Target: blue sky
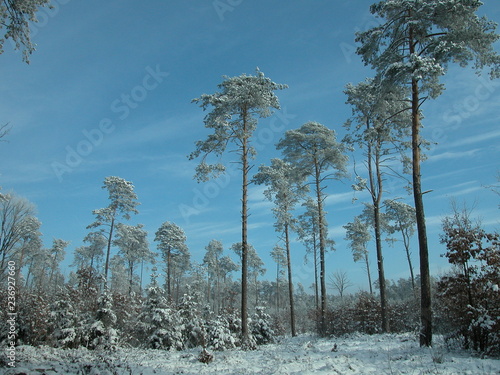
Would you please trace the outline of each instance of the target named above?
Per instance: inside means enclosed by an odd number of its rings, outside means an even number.
[[[141,205],[131,224],[142,223],[149,232],[151,249],[155,250],[154,233],[164,221],[173,221],[185,230],[193,260],[200,262],[210,239],[220,239],[227,249],[240,239],[240,177],[236,171],[217,181],[201,184],[192,179],[196,163],[187,159],[196,141],[207,136],[203,124],[204,112],[190,101],[204,93],[213,93],[224,75],[254,74],[256,66],[275,82],[290,85],[278,94],[283,110],[260,122],[254,141],[259,153],[255,162],[257,166],[279,156],[273,147],[287,129],[297,128],[307,121],[317,121],[337,131],[339,140],[345,134],[342,125],[351,114],[342,90],[347,83],[357,83],[372,75],[355,54],[354,32],[375,26],[377,21],[369,12],[370,0],[267,1],[263,0],[177,1],[98,1],[54,0],[55,9],[41,11],[39,24],[33,27],[34,40],[38,46],[28,66],[7,42],[0,58],[0,122],[13,125],[6,142],[0,143],[0,186],[25,197],[36,204],[46,247],[55,237],[70,241],[65,266],[72,262],[72,250],[81,245],[88,224],[94,220],[91,210],[107,206],[107,194],[101,187],[105,176],[119,176],[134,183]],[[424,190],[434,190],[425,197],[429,233],[431,270],[437,277],[447,269],[443,246],[439,243],[440,221],[450,210],[450,198],[476,206],[474,213],[490,231],[499,227],[498,197],[484,186],[495,184],[499,169],[500,143],[499,111],[500,83],[476,76],[471,70],[451,67],[445,79],[446,93],[424,106],[424,137],[439,144],[434,145],[422,169]],[[351,180],[331,182],[326,192],[330,235],[336,242],[336,251],[327,256],[328,274],[342,269],[355,284],[351,291],[366,287],[366,277],[361,265],[353,262],[342,227],[361,211],[366,194],[357,194],[358,201],[352,204]],[[249,239],[266,263],[268,279],[276,276],[269,254],[277,240],[270,204],[264,201],[261,187],[250,187]],[[402,248],[385,247],[386,278],[408,277],[409,273]],[[294,242],[294,279],[309,288],[313,275],[312,266],[303,264],[304,250],[301,244]],[[496,22],[500,22],[500,6],[495,0],[485,0],[480,12]],[[388,197],[402,197],[411,203],[399,180],[388,180]],[[413,259],[418,269],[417,246],[414,242]],[[374,278],[376,263],[372,250],[371,263]]]

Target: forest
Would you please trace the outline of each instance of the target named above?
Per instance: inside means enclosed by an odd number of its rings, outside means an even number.
[[[104,177],[101,193],[108,205],[89,209],[94,219],[87,224],[82,246],[72,249],[69,240],[54,237],[51,247],[45,247],[35,204],[4,186],[0,192],[0,344],[0,368],[14,369],[19,358],[29,357],[30,347],[86,351],[96,362],[102,356],[96,373],[133,373],[132,368],[117,370],[111,353],[135,349],[185,353],[189,361],[210,365],[219,353],[234,350],[245,354],[292,344],[288,342],[314,336],[314,343],[299,341],[302,351],[327,350],[333,353],[349,345],[346,338],[395,336],[416,343],[413,350],[431,348],[437,340],[451,350],[464,350],[472,356],[493,359],[500,357],[500,233],[483,226],[472,210],[473,202],[452,202],[450,210],[440,224],[440,244],[444,246],[448,269],[439,277],[430,273],[429,249],[436,245],[428,240],[424,203],[427,192],[422,186],[422,166],[433,144],[421,135],[427,101],[438,100],[445,88],[442,80],[450,65],[471,66],[479,74],[487,73],[492,80],[500,78],[500,56],[494,49],[500,37],[493,22],[475,15],[482,2],[447,0],[385,0],[370,6],[370,12],[381,19],[380,24],[355,34],[357,58],[372,69],[373,75],[356,84],[346,83],[343,92],[352,116],[343,120],[344,136],[320,122],[312,121],[293,125],[282,133],[270,161],[259,166],[253,163],[259,151],[255,136],[260,124],[281,109],[280,94],[288,89],[287,84],[274,82],[257,67],[254,74],[224,76],[212,94],[203,94],[192,100],[193,110],[204,112],[203,127],[207,138],[196,141],[186,159],[197,163],[192,173],[200,185],[222,178],[229,171],[238,176],[240,197],[233,206],[239,213],[241,229],[237,243],[224,243],[218,238],[206,238],[202,259],[193,259],[182,224],[167,220],[153,230],[130,220],[141,220],[140,200],[133,182],[114,174]],[[365,273],[367,290],[350,291],[351,282],[348,272],[329,270],[326,259],[339,245],[330,237],[326,204],[333,183],[343,181],[351,191],[364,193],[365,201],[356,202],[360,212],[343,223],[345,245]],[[250,237],[249,187],[261,186],[274,218],[274,229],[279,240],[270,253],[274,264],[265,264]],[[27,63],[34,49],[30,40],[28,23],[48,1],[29,1],[24,9],[16,1],[0,4],[2,24]],[[404,252],[406,276],[392,281],[385,276],[384,257],[388,248],[396,246]],[[312,286],[293,281],[301,265],[292,260],[291,246],[301,249],[314,274]],[[483,187],[493,197],[500,195],[500,184]],[[0,126],[0,139],[9,140],[10,124]],[[89,364],[82,365],[75,373],[93,373]],[[61,267],[68,255],[71,259],[70,271]],[[219,15],[228,7],[214,2]],[[376,266],[370,265],[369,254],[376,256]],[[439,355],[433,354],[432,363],[442,363]],[[343,373],[357,373],[354,364]],[[400,181],[396,189],[387,179]],[[413,262],[412,251],[418,254],[418,262]],[[363,158],[352,159],[354,151]],[[413,204],[404,202],[410,196]],[[204,238],[204,233],[192,234]]]

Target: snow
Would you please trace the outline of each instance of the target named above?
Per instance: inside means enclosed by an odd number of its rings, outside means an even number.
[[[441,337],[436,337],[434,348],[420,348],[414,334],[399,334],[363,335],[359,334],[343,338],[322,339],[312,335],[303,335],[293,338],[283,338],[277,343],[259,346],[255,351],[244,351],[237,349],[222,351],[209,351],[213,356],[213,361],[206,364],[197,360],[202,351],[200,347],[183,351],[171,351],[148,349],[119,348],[114,351],[93,351],[85,349],[57,349],[46,347],[21,346],[17,348],[17,367],[5,370],[0,369],[0,374],[10,375],[23,373],[31,375],[38,374],[132,374],[136,375],[169,374],[339,374],[347,375],[356,374],[496,374],[500,374],[500,359],[483,359],[473,356],[468,352],[456,349],[448,350]]]

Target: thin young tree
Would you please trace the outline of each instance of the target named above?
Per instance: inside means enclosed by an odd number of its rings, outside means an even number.
[[[248,283],[247,248],[248,242],[247,233],[248,211],[248,187],[249,183],[248,174],[251,167],[250,163],[252,158],[256,155],[256,151],[251,144],[251,138],[257,126],[257,119],[268,117],[272,114],[272,109],[280,109],[279,101],[274,91],[284,89],[286,85],[276,84],[257,69],[255,76],[245,74],[234,77],[224,77],[224,81],[218,86],[221,91],[211,94],[204,94],[200,97],[193,100],[205,110],[212,108],[211,112],[204,119],[205,127],[213,130],[206,140],[197,142],[195,151],[188,156],[190,160],[201,157],[201,161],[196,170],[196,177],[198,181],[205,181],[218,176],[225,171],[224,165],[219,161],[212,164],[207,162],[208,155],[212,155],[219,158],[224,154],[229,143],[234,144],[242,176],[241,222],[242,226],[242,290],[241,307],[242,335],[245,341],[248,337]]]
[[[99,233],[106,238],[107,242],[106,256],[104,273],[105,283],[105,287],[107,287],[107,281],[113,233],[118,220],[122,218],[129,221],[131,213],[138,214],[136,207],[140,204],[137,200],[137,196],[134,191],[134,187],[132,183],[116,176],[105,177],[102,188],[108,190],[110,204],[104,208],[95,210],[92,212],[96,217],[96,221],[89,225],[86,229],[100,228]]]
[[[315,193],[318,218],[319,249],[321,306],[320,313],[320,334],[326,334],[326,285],[325,254],[327,247],[327,228],[325,218],[324,201],[327,196],[325,192],[327,180],[338,179],[346,176],[347,157],[344,144],[337,141],[335,131],[317,122],[309,122],[294,130],[288,130],[277,145],[277,149],[282,151],[285,160],[295,167],[301,175],[309,179]]]
[[[320,307],[319,288],[319,276],[318,272],[319,262],[318,252],[319,246],[319,217],[316,203],[311,197],[307,197],[305,201],[302,205],[305,209],[305,212],[298,216],[298,229],[297,227],[298,239],[305,245],[306,253],[304,260],[307,264],[308,259],[308,255],[312,253],[313,257],[314,275],[315,305],[316,311],[319,311]],[[326,246],[327,250],[334,250],[334,246],[335,244],[333,240],[326,238]],[[323,226],[328,227],[325,216]]]
[[[380,24],[370,29],[356,34],[356,41],[361,44],[357,51],[365,63],[372,66],[388,91],[395,86],[404,86],[409,88],[410,92],[408,109],[411,115],[412,186],[416,212],[420,262],[421,290],[421,323],[420,346],[432,346],[432,319],[428,247],[421,176],[421,153],[422,139],[420,131],[422,124],[422,105],[428,99],[436,99],[442,92],[445,86],[439,82],[441,76],[445,74],[449,63],[457,63],[463,67],[472,61],[477,72],[490,65],[490,78],[500,77],[500,56],[494,51],[494,43],[499,39],[499,35],[495,33],[496,25],[485,17],[478,17],[476,13],[482,2],[478,0],[459,1],[455,0],[385,0],[372,5],[370,11],[382,19]]]
[[[337,270],[332,274],[331,274],[329,279],[331,287],[337,290],[341,299],[343,298],[344,294],[349,287],[353,286],[352,282],[349,279],[346,272]]]
[[[184,230],[174,223],[167,221],[162,224],[155,234],[155,238],[154,241],[158,242],[157,248],[160,250],[167,269],[166,276],[167,292],[169,301],[173,301],[172,278],[175,265],[175,258],[184,255],[188,252],[188,248],[186,242],[187,239]]]
[[[343,141],[349,145],[363,150],[367,179],[357,175],[358,183],[352,186],[357,190],[366,190],[370,193],[373,218],[369,221],[373,223],[376,250],[381,307],[381,318],[382,332],[389,332],[389,322],[382,245],[382,236],[381,207],[385,178],[388,173],[394,173],[389,163],[404,149],[402,141],[409,135],[408,118],[405,111],[406,105],[404,100],[406,93],[403,87],[396,87],[390,92],[385,93],[381,90],[379,82],[375,79],[368,79],[356,85],[347,84],[345,92],[348,98],[347,103],[351,105],[353,116],[344,126],[348,132]]]
[[[416,227],[416,219],[415,208],[403,202],[395,200],[385,200],[384,204],[387,221],[387,226],[386,230],[388,234],[392,234],[399,232],[401,235],[409,267],[413,291],[416,291],[416,285],[413,266],[412,264],[410,240],[413,235],[414,235]]]
[[[373,294],[373,290],[370,270],[367,243],[371,240],[371,236],[368,229],[369,226],[358,216],[356,216],[353,221],[342,227],[346,229],[346,233],[345,240],[349,240],[349,246],[352,250],[353,256],[355,262],[361,261],[365,261],[365,268],[367,273],[369,286],[370,294]]]
[[[296,336],[294,296],[293,287],[290,242],[290,230],[296,230],[296,220],[292,213],[295,207],[307,192],[306,185],[304,185],[304,176],[299,169],[279,158],[275,158],[271,160],[271,166],[260,165],[258,173],[254,176],[253,181],[257,184],[264,184],[268,187],[264,192],[265,197],[269,200],[274,202],[275,206],[273,212],[276,219],[275,225],[275,229],[282,234],[285,245],[289,295],[291,330],[292,336]]]

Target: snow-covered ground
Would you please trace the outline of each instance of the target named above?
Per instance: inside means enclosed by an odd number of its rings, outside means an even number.
[[[84,349],[64,350],[45,347],[37,348],[26,346],[17,348],[17,367],[13,369],[0,369],[0,374],[68,374],[117,375],[184,374],[344,374],[467,374],[475,375],[489,374],[500,374],[500,359],[483,359],[471,356],[468,352],[457,350],[448,350],[445,345],[436,337],[434,348],[420,348],[413,335],[387,334],[384,335],[357,335],[346,338],[330,339],[322,339],[309,335],[303,335],[293,338],[282,339],[279,343],[261,346],[256,351],[242,351],[237,349],[220,352],[213,352],[214,358],[211,363],[205,364],[198,361],[201,348],[178,352],[155,350],[121,349],[111,352],[88,351]]]

